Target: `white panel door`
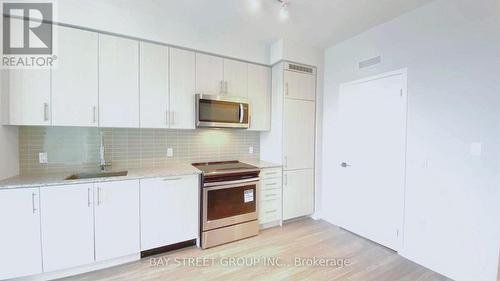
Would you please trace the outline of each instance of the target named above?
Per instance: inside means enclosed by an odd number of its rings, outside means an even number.
[[[168,128],[168,118],[169,98],[168,94],[169,88],[169,48],[164,46],[144,42],[140,42],[140,128]]]
[[[9,96],[9,116],[8,124],[13,125],[29,125],[42,126],[51,124],[50,112],[51,78],[51,69],[38,70],[28,69],[24,70],[20,69],[4,70],[8,74],[8,83],[7,88]],[[9,19],[11,22],[11,32],[13,36],[24,34],[23,30],[24,22],[20,19]],[[21,37],[16,39],[22,40]]]
[[[52,125],[60,126],[98,127],[98,34],[97,33],[60,26],[55,26],[58,30],[58,66],[52,70]]]
[[[310,168],[314,168],[315,148],[315,102],[292,99],[285,99],[284,104],[284,139],[283,141],[284,157],[283,161],[285,170],[303,169]]]
[[[129,181],[123,181],[96,183],[95,188],[95,253],[96,261],[102,261],[138,253],[140,252],[140,242],[139,193],[139,180],[131,180]]]
[[[93,184],[80,184],[78,185],[71,185],[47,187],[42,187],[40,197],[41,207],[41,225],[43,257],[43,264],[44,272],[48,272],[89,264],[94,262],[94,254],[93,197]]]
[[[196,53],[196,93],[199,93],[211,95],[218,95],[223,94],[223,59],[219,57],[204,54]]]
[[[141,250],[147,250],[198,238],[199,212],[199,185],[198,176],[185,176],[183,177],[173,177],[149,179],[141,180]]]
[[[314,211],[314,169],[303,169],[305,170],[283,171],[283,220],[287,220],[303,216],[311,215]]]
[[[339,162],[332,174],[332,184],[336,185],[338,190],[333,201],[338,204],[336,217],[340,226],[390,248],[397,250],[401,247],[401,235],[397,235],[402,231],[405,164],[406,100],[405,77],[402,73],[343,85],[340,88],[339,109],[339,155],[335,157]]]
[[[291,71],[284,71],[285,95],[286,98],[290,98],[306,100],[314,101],[316,93],[316,76],[308,74]]]
[[[138,41],[107,35],[99,34],[99,123],[100,127],[114,127],[135,128],[139,127],[139,45]]]
[[[23,125],[44,126],[51,124],[50,102],[51,90],[51,70],[14,69],[8,71],[9,115],[9,125]]]
[[[195,78],[196,74],[195,67],[195,52],[172,48],[170,48],[170,110],[170,128],[177,129],[195,129]]]
[[[248,64],[248,97],[250,105],[250,126],[249,130],[256,131],[269,131],[271,126],[271,69],[268,67],[252,64]]]
[[[0,280],[37,274],[42,272],[40,224],[39,192],[38,188],[32,188],[28,189],[0,190],[0,220],[1,224],[0,239]]]
[[[225,94],[230,96],[241,97],[248,97],[248,64],[243,62],[228,59],[224,59],[224,67],[223,65],[224,73],[224,83],[223,85]]]

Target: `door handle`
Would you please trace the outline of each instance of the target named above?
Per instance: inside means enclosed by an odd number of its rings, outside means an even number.
[[[347,162],[342,162],[340,166],[344,168],[348,167],[352,166],[346,163]]]
[[[38,193],[34,192],[32,194],[32,210],[33,214],[36,214],[38,210],[36,206],[35,197],[36,199],[37,194]]]
[[[240,103],[239,108],[240,106],[240,114],[239,123],[243,123],[244,115],[244,109],[243,104]]]

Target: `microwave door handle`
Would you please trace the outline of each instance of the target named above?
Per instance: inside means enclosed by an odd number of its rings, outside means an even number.
[[[239,123],[243,123],[244,113],[244,108],[242,103],[239,104],[240,110],[239,119]]]

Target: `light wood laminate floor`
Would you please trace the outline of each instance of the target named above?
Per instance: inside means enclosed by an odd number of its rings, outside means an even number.
[[[391,250],[323,221],[315,221],[311,219],[306,219],[286,224],[281,228],[275,228],[262,231],[259,236],[206,250],[202,250],[194,247],[147,258],[129,264],[76,276],[66,280],[222,280],[226,281],[241,280],[379,280],[387,281],[398,280],[414,281],[450,280],[438,274],[401,257]],[[295,266],[295,257],[308,257],[333,258],[328,266]],[[279,257],[278,262],[283,266],[276,266],[264,265],[264,258]],[[241,258],[233,261],[241,262],[245,259],[247,266],[229,266],[230,258]],[[347,259],[350,263],[343,267],[332,265],[338,259]],[[198,266],[180,265],[181,261],[194,261],[197,257]]]

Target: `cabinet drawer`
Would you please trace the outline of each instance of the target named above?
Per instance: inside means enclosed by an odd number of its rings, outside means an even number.
[[[262,201],[260,202],[259,209],[259,224],[263,224],[275,221],[281,220],[281,201],[279,198],[278,200]]]
[[[274,189],[262,190],[260,194],[260,199],[261,203],[263,201],[275,200],[280,199],[281,201],[282,190],[281,188],[279,189]]]
[[[263,169],[261,172],[260,177],[264,180],[268,179],[281,178],[282,176],[282,168],[269,168],[267,169]]]
[[[281,189],[282,187],[282,180],[281,178],[277,178],[275,179],[271,179],[261,180],[260,186],[262,191],[266,190],[275,189]]]

